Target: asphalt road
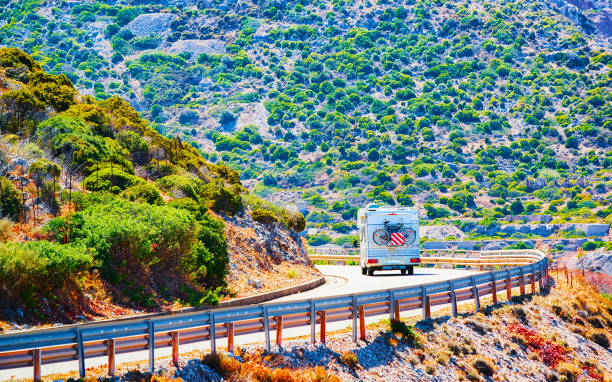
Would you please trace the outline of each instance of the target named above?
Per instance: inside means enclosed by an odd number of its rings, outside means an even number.
[[[273,300],[273,302],[287,301],[330,296],[392,288],[406,287],[428,283],[459,278],[477,273],[476,271],[432,268],[415,268],[415,274],[411,276],[401,275],[399,271],[383,271],[376,273],[372,276],[363,276],[359,266],[328,265],[316,266],[326,278],[326,284],[309,291]],[[42,375],[65,373],[79,369],[76,361],[42,365]],[[0,381],[32,378],[32,367],[0,371]],[[117,367],[122,363],[142,361],[148,360],[148,351],[139,351],[117,356]],[[264,333],[235,336],[235,345],[264,344]],[[291,338],[310,335],[310,326],[297,328],[283,329],[283,338]],[[181,345],[180,350],[182,354],[196,350],[210,351],[210,341],[205,341],[193,344]],[[334,331],[350,327],[351,320],[340,322],[327,323],[327,331]],[[86,359],[86,368],[105,365],[107,361],[106,357]],[[171,348],[156,349],[156,358],[169,357],[171,353]],[[373,323],[388,318],[388,315],[366,317],[366,323]],[[401,315],[406,317],[420,314],[420,308],[410,311],[404,311]],[[217,345],[219,349],[227,346],[226,339],[217,339]],[[275,331],[271,330],[270,337],[274,343]],[[445,308],[445,306],[439,306],[431,309],[435,311]],[[317,324],[317,338],[319,338],[319,328]]]
[[[475,274],[477,271],[469,271],[462,269],[414,268],[414,275],[410,276],[406,275],[401,275],[399,270],[391,271],[383,271],[375,272],[373,276],[362,275],[360,266],[329,265],[320,265],[316,266],[326,278],[326,283],[319,287],[305,292],[283,297],[272,301],[274,302],[289,301],[311,298],[328,297],[339,295],[379,290],[384,289],[406,287],[459,278],[466,276]]]

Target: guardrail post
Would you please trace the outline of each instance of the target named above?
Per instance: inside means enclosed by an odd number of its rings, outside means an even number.
[[[393,291],[389,290],[388,292],[389,296],[389,306],[390,320],[392,320],[394,319],[395,301],[395,297]]]
[[[311,341],[313,344],[316,343],[316,317],[315,304],[314,300],[310,300],[310,314],[311,334]]]
[[[357,342],[357,318],[358,320],[357,313],[357,307],[356,296],[352,296],[352,307],[352,330],[353,338],[354,342]]]
[[[172,331],[174,332],[171,332],[172,342],[172,361],[175,367],[179,368],[179,352],[180,336],[180,332],[176,331]]]
[[[395,320],[400,320],[400,302],[399,300],[395,300],[394,303],[394,308]]]
[[[266,348],[269,352],[271,348],[270,343],[269,323],[268,310],[267,305],[263,307],[264,323],[264,328],[265,340]]]
[[[451,280],[450,285],[450,295],[451,301],[452,313],[453,317],[457,317],[458,316],[457,307],[456,295],[454,285],[454,284]]]
[[[365,319],[364,306],[362,305],[360,306],[359,307],[359,315],[360,335],[360,339],[363,341],[367,340],[366,339],[366,334]]]
[[[471,278],[471,279],[473,291],[473,295],[475,306],[475,310],[477,313],[480,309],[480,306],[479,293],[477,285],[474,277]]]
[[[282,333],[283,321],[283,317],[278,315],[275,319],[276,323],[276,343],[280,348],[282,345]]]
[[[38,382],[42,381],[41,368],[41,349],[33,349],[32,351],[33,363],[33,381]]]
[[[536,272],[535,270],[535,266],[532,262],[531,267],[531,275],[530,279],[531,283],[531,293],[534,294],[535,292],[535,276]]]
[[[497,304],[497,291],[496,278],[495,273],[491,273],[492,283],[491,282],[492,288],[492,292],[493,304]]]
[[[424,286],[422,286],[422,293],[421,297],[422,309],[422,316],[423,320],[428,319],[427,314],[426,309],[427,311],[426,304],[427,294],[426,287]]]
[[[540,293],[543,287],[543,273],[544,273],[542,269],[540,268],[538,271],[538,281],[539,287]]]
[[[427,319],[431,318],[431,309],[430,296],[426,296],[425,313],[425,315]]]
[[[152,374],[154,372],[154,368],[155,348],[155,341],[154,326],[154,322],[150,320],[148,322],[148,336],[149,358],[149,368]]]
[[[114,377],[115,375],[116,370],[115,359],[115,339],[113,338],[106,341],[107,343],[108,362],[107,363],[108,369],[107,371],[108,375]]]
[[[507,298],[509,301],[512,297],[512,293],[511,290],[512,286],[512,282],[510,272],[508,269],[506,272],[506,286]]]
[[[525,294],[524,276],[524,271],[522,267],[520,269],[520,290],[521,296],[524,296]]]
[[[209,317],[209,330],[211,353],[216,353],[216,324],[214,314],[214,312],[210,312]]]
[[[76,329],[77,339],[77,351],[79,367],[79,374],[81,378],[85,378],[86,375],[85,362],[84,346],[83,342],[82,329],[83,328],[79,327]]]
[[[326,340],[326,313],[325,311],[321,311],[320,314],[320,339],[321,343],[325,344]]]

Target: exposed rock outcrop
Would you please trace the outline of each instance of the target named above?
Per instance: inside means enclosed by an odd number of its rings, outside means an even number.
[[[228,246],[228,253],[230,258],[229,273],[227,278],[230,288],[239,297],[271,291],[310,281],[320,276],[319,272],[310,265],[303,238],[299,234],[287,229],[280,223],[268,224],[261,223],[253,220],[247,211],[233,217],[225,217]]]

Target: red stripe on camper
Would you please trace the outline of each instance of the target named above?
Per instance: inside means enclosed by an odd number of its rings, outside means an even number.
[[[399,232],[393,232],[395,233],[391,233],[391,245],[400,246],[405,244],[405,241],[403,233]]]

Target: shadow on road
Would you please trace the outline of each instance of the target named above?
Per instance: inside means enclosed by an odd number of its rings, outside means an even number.
[[[437,274],[420,274],[422,273],[411,275],[406,275],[391,273],[393,274],[376,274],[376,273],[373,275],[368,277],[410,277],[429,276],[437,276]]]

